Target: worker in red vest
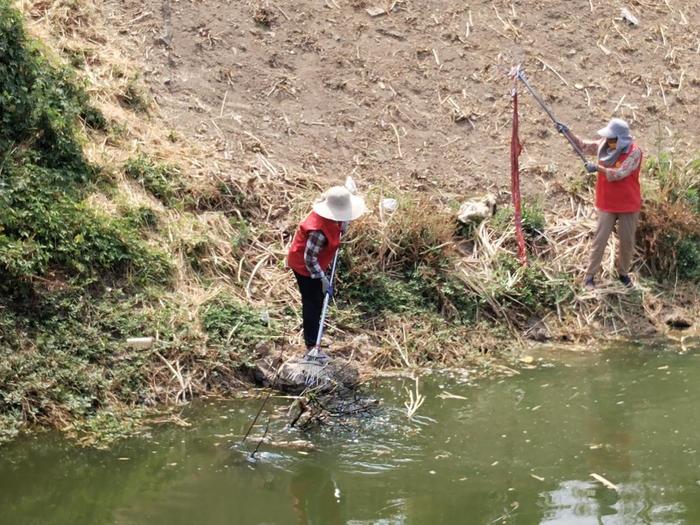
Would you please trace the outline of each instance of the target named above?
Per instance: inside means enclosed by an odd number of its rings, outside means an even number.
[[[341,242],[341,235],[346,229],[349,222],[358,218],[366,211],[364,200],[360,197],[353,194],[343,186],[335,186],[328,190],[313,206],[313,210],[301,223],[297,229],[288,253],[287,264],[293,270],[301,293],[304,339],[308,351],[312,350],[316,345],[324,296],[333,294],[332,286],[326,273]]]
[[[613,118],[606,127],[597,132],[601,139],[593,141],[582,140],[573,134],[570,134],[584,154],[597,156],[598,162],[588,162],[585,167],[589,173],[597,173],[595,197],[595,205],[598,211],[598,221],[588,267],[584,279],[584,286],[590,290],[595,289],[595,277],[600,268],[606,245],[616,223],[619,246],[617,261],[618,279],[627,287],[634,286],[629,274],[635,247],[635,236],[641,205],[640,173],[643,155],[630,133],[629,125],[623,119]],[[563,124],[557,123],[557,129],[561,132],[569,129]]]

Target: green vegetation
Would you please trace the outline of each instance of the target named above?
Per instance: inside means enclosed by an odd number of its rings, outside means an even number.
[[[34,302],[11,310],[6,308],[0,318],[0,414],[4,414],[0,437],[10,437],[26,424],[63,426],[75,420],[99,418],[101,410],[117,402],[136,408],[154,403],[149,382],[149,365],[155,358],[151,351],[132,352],[125,346],[125,338],[138,334],[159,332],[164,341],[175,341],[176,335],[168,323],[170,311],[146,308],[143,296],[124,293],[120,290],[105,291],[100,297],[90,296],[77,287],[38,296]]]
[[[81,117],[92,122],[99,121],[96,111],[90,106],[84,91],[66,69],[51,63],[25,35],[19,15],[4,0],[0,4],[0,53],[3,57],[0,67],[0,150],[4,152],[0,164],[3,186],[0,195],[0,272],[3,289],[17,290],[38,277],[59,273],[70,278],[109,274],[116,278],[129,274],[140,280],[162,281],[167,278],[168,263],[164,255],[151,249],[141,241],[139,233],[126,222],[91,208],[85,199],[98,182],[98,168],[90,165],[83,156],[77,124]]]
[[[172,331],[164,321],[168,308],[150,311],[139,295],[122,291],[169,281],[171,270],[170,257],[144,242],[140,229],[154,221],[146,212],[121,217],[93,207],[87,198],[103,184],[99,168],[88,163],[83,154],[79,122],[103,130],[105,119],[90,105],[84,90],[67,69],[50,61],[25,34],[19,14],[4,0],[0,0],[0,152],[1,189],[0,199],[0,440],[13,436],[23,425],[33,424],[62,426],[75,419],[96,417],[104,407],[116,401],[132,405],[144,404],[148,389],[146,364],[152,359],[149,353],[126,353],[123,345],[126,337],[161,330],[163,336]]]
[[[237,299],[226,294],[220,294],[202,306],[201,320],[204,330],[208,337],[208,342],[211,347],[217,349],[225,356],[234,356],[235,363],[250,362],[254,355],[255,348],[280,336],[279,332],[269,319],[269,313],[255,310],[241,302]]]
[[[535,237],[541,235],[545,230],[545,219],[541,201],[537,200],[532,202],[523,202],[522,207],[522,221],[523,231],[531,237]],[[511,206],[499,208],[494,216],[490,221],[491,226],[497,231],[505,231],[513,225],[514,210]]]
[[[161,163],[156,163],[144,156],[140,156],[136,158],[129,160],[124,167],[125,173],[140,184],[149,192],[166,205],[173,205],[181,194],[182,188],[179,169],[177,167]]]
[[[649,159],[646,164],[647,175],[657,186],[647,196],[643,210],[639,234],[649,267],[659,280],[673,280],[678,279],[700,282],[700,160],[692,161],[684,165],[677,163],[666,153],[656,158]]]

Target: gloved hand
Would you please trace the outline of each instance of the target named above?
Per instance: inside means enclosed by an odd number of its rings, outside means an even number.
[[[555,127],[559,133],[564,133],[569,131],[569,128],[564,123],[560,122],[556,122],[555,125]]]
[[[597,163],[593,162],[586,162],[585,167],[586,171],[589,173],[594,173],[598,172],[598,167]]]
[[[321,277],[322,286],[322,290],[324,295],[328,294],[331,298],[333,295],[333,288],[327,276],[325,275]]]

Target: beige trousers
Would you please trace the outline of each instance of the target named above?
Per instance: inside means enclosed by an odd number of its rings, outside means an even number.
[[[598,221],[588,268],[586,272],[586,278],[594,277],[599,271],[607,243],[616,223],[619,246],[617,260],[617,270],[620,275],[627,275],[631,265],[635,247],[635,236],[639,212],[627,213],[612,213],[599,211]]]

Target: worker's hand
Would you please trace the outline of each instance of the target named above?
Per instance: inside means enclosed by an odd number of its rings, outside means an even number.
[[[585,168],[588,173],[595,173],[599,171],[599,169],[597,163],[593,162],[586,162],[585,167]]]
[[[559,133],[564,133],[569,132],[569,128],[564,123],[560,122],[556,122],[555,125],[555,127]]]
[[[322,284],[322,290],[324,295],[328,294],[331,298],[333,295],[333,288],[327,276],[325,275],[321,278]]]

